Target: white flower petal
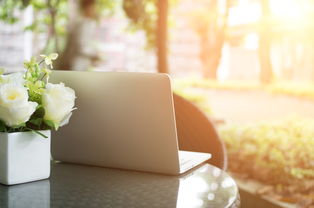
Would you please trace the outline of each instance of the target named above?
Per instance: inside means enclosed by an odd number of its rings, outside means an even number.
[[[18,84],[10,83],[6,84],[2,84],[0,87],[0,105],[4,106],[5,107],[13,107],[23,105],[28,102],[28,93],[26,88],[25,87]]]
[[[72,115],[72,112],[70,113],[67,115],[66,115],[64,119],[60,122],[59,127],[61,127],[68,124],[70,119]]]
[[[45,57],[45,61],[46,65],[51,65],[52,63],[51,59],[47,57],[46,59]]]
[[[38,104],[34,102],[29,102],[22,106],[6,107],[0,106],[0,119],[5,122],[5,124],[12,127],[13,126],[19,125],[28,121],[30,117],[35,111]]]
[[[49,55],[49,57],[52,61],[53,60],[57,59],[58,55],[57,53],[53,53]]]
[[[29,102],[28,99],[28,93],[26,88],[25,87],[15,83],[7,83],[9,84],[4,84],[0,85],[0,120],[4,121],[8,126],[14,126],[27,122],[32,114],[34,113],[38,104],[34,102]]]
[[[24,86],[25,82],[24,77],[24,73],[20,72],[16,72],[16,73],[7,74],[5,75],[1,75],[1,79],[3,84],[14,84]]]
[[[73,109],[74,105],[75,97],[76,99],[74,90],[68,87],[65,87],[63,83],[57,84],[53,84],[49,83],[46,85],[46,89],[42,96],[42,103],[45,110],[44,120],[48,120],[52,121],[55,123],[59,125],[65,120],[66,116],[70,114]]]

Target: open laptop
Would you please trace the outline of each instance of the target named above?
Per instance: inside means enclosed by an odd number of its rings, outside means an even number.
[[[55,160],[83,164],[151,172],[175,175],[183,173],[209,159],[212,154],[182,151],[178,151],[178,146],[172,92],[169,76],[165,74],[125,72],[99,72],[65,71],[54,71],[49,78],[51,83],[64,83],[75,90],[77,98],[76,103],[77,110],[74,111],[69,124],[61,128],[52,134],[52,156]]]

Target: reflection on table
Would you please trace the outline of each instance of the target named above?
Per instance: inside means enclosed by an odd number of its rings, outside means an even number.
[[[179,208],[186,207],[196,208],[209,207],[219,208],[224,207],[239,207],[239,195],[237,187],[233,179],[221,170],[210,165],[206,164],[197,169],[182,176],[168,176],[164,175],[121,170],[77,165],[60,163],[52,163],[52,176],[47,180],[12,186],[6,186],[0,185],[0,207],[9,208],[21,208],[30,207],[34,208],[63,207],[86,207],[90,208],[97,207],[146,207],[171,208],[175,207]]]

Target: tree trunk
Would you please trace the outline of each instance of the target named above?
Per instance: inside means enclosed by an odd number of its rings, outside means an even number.
[[[157,49],[157,55],[158,63],[157,67],[159,73],[169,73],[168,69],[167,48],[167,30],[168,24],[167,26],[168,12],[168,0],[158,0],[157,2],[158,14],[157,25],[156,29]]]
[[[216,80],[217,78],[217,73],[220,62],[222,55],[222,49],[225,41],[226,31],[228,24],[229,10],[230,4],[230,0],[227,0],[225,7],[226,10],[222,20],[223,20],[222,24],[223,25],[219,24],[217,1],[213,2],[212,8],[210,12],[216,14],[216,18],[215,18],[210,22],[210,26],[199,34],[201,37],[201,49],[200,56],[202,61],[203,67],[203,77]]]
[[[80,14],[79,9],[79,5],[76,4],[80,3],[76,0],[69,0],[68,2],[69,6],[69,10],[68,15],[69,15],[68,30],[67,34],[65,38],[66,39],[65,48],[60,52],[59,57],[55,62],[55,68],[58,70],[73,70],[72,66],[71,68],[71,63],[73,63],[73,59],[75,58],[71,49],[71,48],[75,48],[77,51],[77,48],[72,44],[76,45],[76,40],[75,35],[73,35],[75,28],[76,24],[75,23],[77,19],[78,19]]]
[[[262,16],[260,26],[260,31],[259,50],[260,70],[260,81],[263,83],[269,83],[272,81],[273,77],[273,73],[271,61],[271,33],[270,28],[271,30],[270,23],[270,13],[269,0],[261,0],[262,14]]]

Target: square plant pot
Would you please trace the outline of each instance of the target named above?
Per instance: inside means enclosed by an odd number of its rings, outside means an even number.
[[[40,131],[40,132],[49,138],[45,138],[33,132],[22,132],[8,133],[0,132],[0,184],[11,185],[23,183],[45,179],[49,178],[50,174],[50,142],[51,134],[50,130]]]

